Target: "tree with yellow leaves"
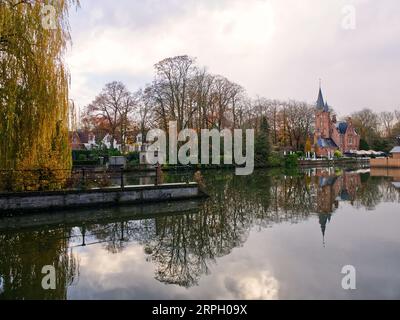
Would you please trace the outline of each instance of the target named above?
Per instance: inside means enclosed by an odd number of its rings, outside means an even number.
[[[71,156],[68,141],[68,97],[69,75],[65,67],[63,58],[66,47],[70,39],[68,20],[68,9],[74,5],[79,6],[79,0],[40,1],[36,0],[0,0],[0,170],[16,170],[16,171],[41,169],[50,170],[57,180],[62,180],[65,175],[62,170],[71,168]]]

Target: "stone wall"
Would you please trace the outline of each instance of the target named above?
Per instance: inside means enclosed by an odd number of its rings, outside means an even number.
[[[370,163],[370,159],[368,158],[343,158],[339,159],[335,159],[331,160],[324,159],[324,160],[320,159],[314,160],[300,160],[299,163],[300,167],[321,167],[340,166],[359,165],[366,166],[368,167]]]
[[[165,206],[165,203],[152,203],[122,206],[116,210],[113,208],[80,209],[79,214],[74,210],[60,210],[55,214],[52,212],[41,212],[26,214],[21,219],[20,215],[15,215],[0,217],[0,232],[15,230],[40,228],[44,226],[53,226],[68,225],[75,226],[84,223],[111,223],[123,220],[141,220],[158,217],[161,215],[179,215],[189,213],[198,213],[203,200],[191,200],[174,201]]]
[[[52,192],[42,193],[38,192],[30,193],[22,193],[0,194],[0,212],[21,211],[32,211],[58,209],[80,207],[97,207],[107,205],[115,205],[141,203],[146,203],[197,198],[204,196],[204,193],[200,191],[196,183],[187,184],[182,183],[178,184],[168,184],[157,186],[141,186],[129,187],[122,190],[119,188],[114,188],[98,190],[62,192]]]

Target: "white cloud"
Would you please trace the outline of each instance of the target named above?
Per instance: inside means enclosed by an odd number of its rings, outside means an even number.
[[[72,22],[74,46],[67,59],[72,75],[72,96],[80,106],[88,104],[107,81],[125,80],[133,91],[153,78],[153,64],[164,58],[175,55],[188,54],[198,58],[199,64],[207,66],[210,72],[222,74],[243,85],[251,95],[259,94],[271,98],[295,98],[312,102],[315,98],[319,78],[323,78],[323,85],[329,102],[341,113],[347,113],[363,107],[394,109],[400,102],[400,96],[397,89],[400,77],[396,70],[400,69],[400,63],[397,58],[400,48],[400,22],[394,11],[400,6],[396,0],[386,0],[379,4],[373,0],[333,1],[305,0],[300,2],[295,0],[203,1],[143,1],[139,2],[102,0],[87,5],[73,15]],[[347,31],[341,28],[343,5],[355,4],[357,16],[357,28],[353,31]]]
[[[229,277],[225,281],[228,292],[232,294],[231,298],[235,299],[244,300],[275,300],[279,298],[279,282],[267,271],[259,271],[257,272],[253,272],[250,274],[245,274],[235,278],[235,279]]]

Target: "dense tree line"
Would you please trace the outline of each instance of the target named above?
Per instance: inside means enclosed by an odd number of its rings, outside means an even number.
[[[85,127],[92,130],[100,128],[113,136],[121,137],[122,145],[126,144],[129,136],[136,133],[145,134],[149,128],[159,128],[168,132],[170,121],[176,121],[178,132],[186,128],[197,129],[239,129],[254,128],[258,137],[267,143],[264,149],[272,150],[271,145],[276,149],[305,150],[312,140],[314,117],[314,105],[294,100],[284,101],[267,99],[262,97],[251,99],[242,86],[220,75],[211,74],[204,67],[198,66],[195,59],[188,56],[178,56],[165,59],[156,64],[154,80],[135,93],[130,93],[122,83],[114,82],[106,85],[102,92],[86,109],[83,119]],[[391,146],[394,136],[400,134],[400,112],[384,112],[376,114],[370,110],[366,109],[352,115],[354,123],[364,142],[363,147],[386,151]],[[265,128],[268,128],[268,139],[265,140]]]
[[[155,65],[155,77],[152,83],[148,84],[143,89],[131,94],[122,83],[114,82],[106,85],[104,89],[86,109],[83,118],[83,124],[87,129],[94,130],[101,128],[114,137],[119,136],[124,144],[128,138],[125,132],[144,134],[149,128],[158,128],[168,131],[170,121],[176,121],[178,132],[185,128],[198,129],[239,129],[254,128],[260,136],[264,135],[262,123],[266,121],[270,138],[273,145],[280,147],[290,146],[294,149],[302,149],[311,130],[313,110],[313,106],[303,102],[269,100],[264,98],[250,99],[243,87],[220,75],[213,75],[204,68],[197,65],[196,60],[187,56],[179,56],[163,60]]]
[[[361,137],[361,149],[367,150],[372,149],[384,151],[388,152],[396,142],[396,137],[400,136],[400,110],[396,110],[393,112],[386,112],[376,113],[369,109],[364,109],[358,112],[357,112],[352,115],[353,121],[356,128]]]

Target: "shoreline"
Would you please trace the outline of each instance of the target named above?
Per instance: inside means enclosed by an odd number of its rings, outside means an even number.
[[[209,196],[200,189],[197,183],[175,183],[173,184],[151,185],[119,187],[102,189],[94,189],[82,191],[77,190],[63,191],[37,192],[4,193],[0,194],[0,216],[12,213],[20,213],[46,211],[51,211],[63,209],[102,208],[116,206],[166,202],[171,201],[177,201],[204,198]]]

